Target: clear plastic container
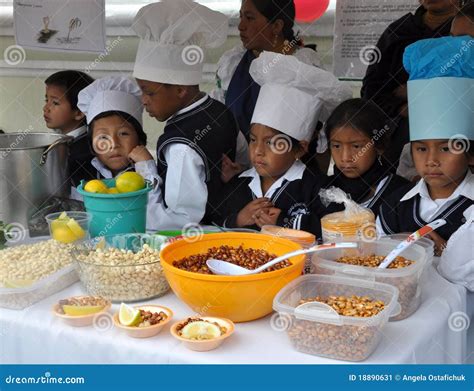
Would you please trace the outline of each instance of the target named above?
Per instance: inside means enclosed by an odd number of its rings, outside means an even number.
[[[0,307],[10,309],[20,310],[28,307],[39,301],[56,293],[66,288],[79,280],[75,265],[70,265],[38,281],[27,287],[21,288],[0,288]]]
[[[316,236],[308,232],[300,230],[296,230],[273,225],[266,225],[261,228],[261,233],[279,237],[282,237],[292,241],[300,245],[304,249],[308,249],[316,244]],[[304,269],[304,274],[309,274],[311,271],[311,253],[306,256],[305,268]]]
[[[407,267],[392,269],[382,269],[370,267],[351,265],[336,262],[337,259],[343,256],[348,256],[361,255],[353,252],[359,250],[331,249],[323,250],[317,253],[313,254],[311,272],[315,274],[323,274],[343,276],[373,281],[390,284],[398,288],[399,292],[399,302],[401,306],[401,313],[389,320],[401,320],[406,318],[415,312],[418,308],[421,302],[421,289],[420,285],[421,277],[429,262],[428,252],[426,248],[415,243],[400,254],[402,256],[415,262]],[[373,242],[369,243],[361,241],[358,242],[363,255],[369,255],[373,254],[383,256],[387,255],[401,242],[385,237]]]
[[[45,217],[49,227],[50,236],[54,239],[64,243],[70,243],[79,240],[86,240],[90,238],[89,232],[89,228],[92,217],[90,213],[79,211],[68,211],[66,212],[57,212],[49,214]],[[72,230],[67,223],[58,223],[58,218],[64,213],[66,214],[67,218],[72,219],[77,223],[73,227],[76,231]],[[56,227],[54,225],[56,221]]]
[[[383,329],[386,325],[390,316],[397,313],[400,309],[397,302],[398,296],[398,289],[390,285],[386,284],[336,276],[318,275],[306,275],[294,280],[279,292],[273,301],[273,307],[288,324],[287,333],[294,348],[301,352],[346,361],[362,361],[369,357],[376,348],[381,339]],[[318,296],[367,296],[374,300],[382,300],[386,307],[376,315],[369,317],[357,317],[340,315],[325,304],[314,302],[299,307],[300,300]]]

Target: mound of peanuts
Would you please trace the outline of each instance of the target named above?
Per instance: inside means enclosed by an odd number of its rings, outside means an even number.
[[[385,307],[384,301],[374,300],[366,296],[361,296],[353,295],[351,296],[335,296],[323,297],[317,296],[313,298],[308,298],[300,300],[299,305],[310,302],[317,301],[328,305],[334,309],[338,314],[343,316],[366,317],[370,317],[375,315],[382,311]]]
[[[294,319],[288,331],[289,338],[296,349],[303,352],[342,360],[355,361],[361,361],[368,357],[377,344],[380,337],[378,326],[378,320],[361,325],[353,324],[336,325],[298,319]],[[384,309],[385,305],[382,301],[363,296],[338,296],[318,297],[301,299],[298,304],[316,301],[330,305],[339,315],[354,317],[371,317],[376,315]]]
[[[368,256],[344,256],[337,259],[336,262],[341,263],[360,266],[371,267],[378,267],[386,256],[378,256],[373,254]],[[393,269],[402,268],[409,266],[415,262],[400,256],[397,256],[393,262],[388,266],[389,269]]]
[[[145,327],[152,326],[158,324],[162,322],[168,318],[168,315],[164,312],[163,311],[157,312],[153,312],[140,309],[141,321],[137,326],[138,327]]]
[[[394,276],[377,277],[376,281],[390,284],[396,286],[399,290],[399,302],[402,308],[402,310],[400,314],[393,318],[393,320],[399,320],[405,318],[415,311],[419,304],[419,297],[417,300],[418,285],[417,274],[413,274],[409,275],[405,274],[406,275]],[[344,256],[337,259],[336,262],[346,264],[373,268],[377,268],[385,257],[383,256],[378,256],[373,254],[369,256]],[[388,267],[387,269],[401,269],[414,264],[415,262],[399,255]],[[318,273],[317,267],[315,272]]]
[[[204,274],[213,274],[206,265],[206,261],[212,258],[226,261],[251,270],[255,269],[276,258],[277,256],[262,249],[254,249],[250,248],[246,249],[241,245],[238,247],[234,247],[226,245],[223,245],[218,247],[212,247],[205,253],[193,255],[174,261],[173,266],[187,271]],[[287,261],[283,261],[263,271],[263,273],[278,270],[290,266],[291,262]]]

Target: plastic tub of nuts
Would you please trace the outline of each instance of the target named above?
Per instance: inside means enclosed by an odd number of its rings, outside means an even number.
[[[72,244],[64,244],[51,239],[47,240],[42,240],[28,240],[6,248],[0,251],[0,307],[10,309],[23,309],[69,286],[79,279],[71,255]]]
[[[167,238],[159,235],[141,234],[119,234],[94,238],[78,245],[73,253],[77,262],[80,280],[90,295],[101,296],[114,302],[134,302],[153,298],[161,296],[169,290],[169,285],[164,275],[160,259],[160,250]]]
[[[369,357],[376,348],[380,341],[383,329],[386,325],[390,316],[401,310],[397,302],[399,289],[387,284],[335,276],[321,275],[305,275],[293,281],[278,293],[273,302],[273,307],[288,326],[286,330],[293,347],[300,352],[346,361],[362,361]]]
[[[359,250],[333,249],[323,250],[313,255],[312,262],[312,274],[333,274],[385,283],[393,285],[399,289],[399,302],[401,306],[401,313],[389,320],[402,320],[414,313],[418,308],[421,302],[421,291],[420,282],[422,274],[429,262],[428,249],[415,243],[401,253],[387,269],[379,269],[378,266],[385,256],[401,242],[387,238],[382,238],[373,242],[359,242]]]

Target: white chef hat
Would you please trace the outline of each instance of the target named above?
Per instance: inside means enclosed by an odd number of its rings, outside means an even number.
[[[134,118],[142,125],[143,106],[141,102],[141,90],[135,82],[127,78],[118,76],[111,76],[95,80],[92,84],[81,90],[78,96],[78,109],[85,114],[87,120],[87,124],[90,124],[96,116],[104,112],[111,111],[120,111],[129,114]]]
[[[223,44],[227,38],[228,26],[228,19],[224,14],[210,9],[191,0],[163,0],[158,3],[153,3],[141,8],[135,17],[133,27],[140,39],[133,74],[134,78],[175,85],[196,85],[201,82],[202,76],[204,55],[203,48],[214,48]]]
[[[351,89],[340,81],[331,73],[311,65],[304,64],[295,57],[290,55],[285,55],[269,52],[262,52],[258,58],[253,61],[250,67],[250,73],[253,78],[261,87],[251,122],[263,124],[286,134],[300,141],[305,140],[310,142],[318,121],[324,122],[339,103],[352,97]]]

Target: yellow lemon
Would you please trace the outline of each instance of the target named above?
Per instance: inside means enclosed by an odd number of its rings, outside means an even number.
[[[187,324],[182,330],[182,337],[189,339],[204,340],[216,338],[221,336],[221,331],[219,327],[212,323],[204,321],[198,321],[192,322]]]
[[[122,193],[134,192],[143,189],[145,186],[145,181],[143,177],[139,174],[135,172],[126,172],[119,175],[116,180],[116,187],[119,192]]]
[[[117,188],[115,187],[110,188],[108,190],[108,194],[119,194],[119,192]]]
[[[23,288],[27,287],[31,285],[36,281],[32,280],[25,280],[9,279],[5,279],[3,284],[5,288]]]
[[[84,187],[85,192],[96,193],[106,193],[108,192],[108,188],[103,181],[97,179],[88,181]]]
[[[72,218],[68,220],[66,224],[67,226],[73,233],[76,237],[76,239],[81,239],[85,237],[86,235],[86,233],[80,225]]]
[[[63,243],[71,243],[86,236],[86,233],[76,220],[67,216],[66,212],[62,212],[60,216],[55,220],[51,221],[51,232],[53,239]]]
[[[78,239],[76,236],[66,224],[62,224],[55,227],[54,230],[52,227],[52,235],[53,239],[62,243],[71,243]]]
[[[99,312],[100,311],[104,308],[104,306],[96,305],[79,306],[69,305],[62,305],[63,310],[66,315],[77,316],[87,315]]]

